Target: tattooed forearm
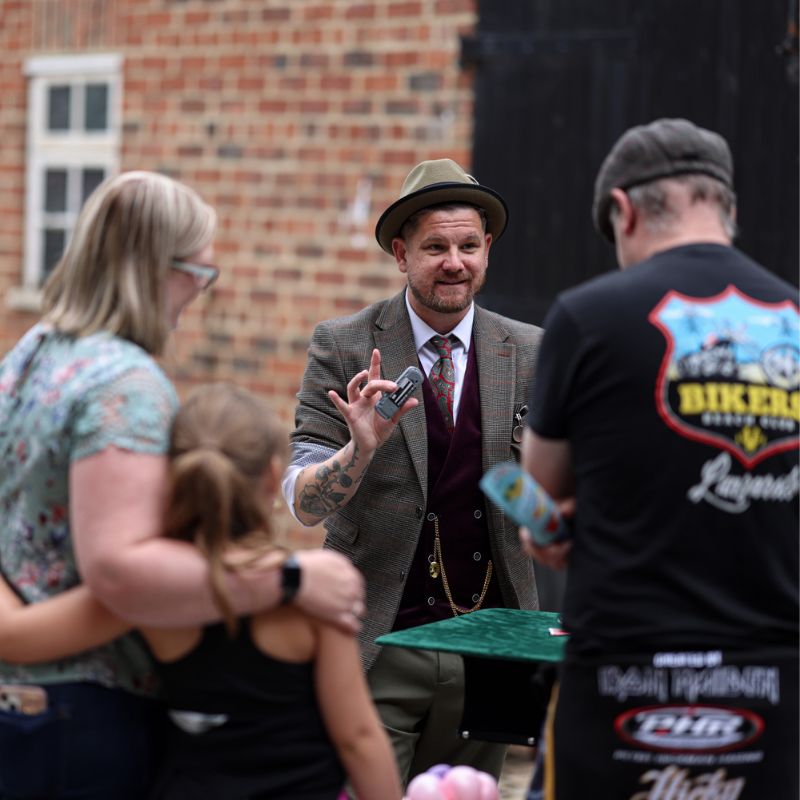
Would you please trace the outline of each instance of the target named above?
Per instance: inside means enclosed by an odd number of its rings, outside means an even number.
[[[312,480],[303,487],[298,497],[297,506],[299,510],[314,517],[323,518],[346,504],[363,478],[363,470],[355,476],[351,475],[359,461],[359,448],[354,444],[351,459],[342,465],[337,456],[318,467]]]

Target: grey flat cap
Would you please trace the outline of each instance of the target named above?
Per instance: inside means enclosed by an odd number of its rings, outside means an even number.
[[[614,235],[609,216],[612,204],[610,193],[613,188],[627,189],[662,178],[687,174],[705,174],[717,179],[733,190],[733,161],[727,142],[719,134],[699,127],[684,119],[660,119],[648,124],[629,128],[618,140],[604,161],[596,177],[592,215],[595,227],[608,241],[614,242]]]

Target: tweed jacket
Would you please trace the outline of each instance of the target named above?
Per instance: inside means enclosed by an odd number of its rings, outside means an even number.
[[[373,641],[392,629],[423,523],[427,497],[427,430],[423,403],[405,415],[389,439],[378,449],[357,491],[347,505],[325,519],[325,546],[343,553],[364,573],[367,587],[367,612],[360,638],[365,667],[370,667],[380,649]],[[403,291],[389,300],[378,302],[351,316],[320,323],[313,332],[306,369],[299,394],[293,443],[310,443],[338,450],[350,439],[348,427],[326,394],[332,388],[345,398],[347,381],[368,366],[373,348],[380,349],[382,378],[394,379],[406,366],[419,364]],[[480,388],[483,470],[515,456],[512,435],[516,414],[527,401],[542,329],[497,315],[476,305],[473,332]],[[486,503],[492,557],[506,607],[536,610],[538,602],[532,564],[519,545],[517,527],[492,504]]]

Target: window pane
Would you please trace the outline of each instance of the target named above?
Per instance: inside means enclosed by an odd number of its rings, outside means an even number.
[[[45,173],[45,197],[44,208],[46,212],[63,212],[67,210],[67,169],[47,169]]]
[[[82,173],[82,188],[81,203],[84,203],[88,197],[97,187],[101,183],[105,177],[105,170],[98,168],[85,168]]]
[[[42,283],[45,280],[61,256],[64,249],[66,232],[62,229],[44,229],[42,269]]]
[[[86,91],[85,114],[85,130],[89,131],[96,130],[106,130],[108,126],[107,120],[108,87],[106,84],[86,84]]]
[[[70,115],[71,87],[67,85],[65,86],[53,86],[49,88],[48,95],[48,129],[53,131],[58,130],[68,130],[70,126]]]

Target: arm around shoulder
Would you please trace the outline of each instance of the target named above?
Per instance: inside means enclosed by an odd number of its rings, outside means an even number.
[[[11,663],[38,663],[66,657],[105,644],[130,630],[130,624],[120,619],[95,600],[86,586],[79,586],[43,601],[25,605],[13,592],[5,581],[0,580],[0,658]]]
[[[100,452],[73,462],[70,474],[70,508],[73,543],[81,575],[98,600],[134,624],[169,627],[209,623],[221,618],[214,602],[209,582],[207,561],[197,548],[187,542],[165,539],[160,533],[167,482],[167,459],[163,456],[131,452],[110,446]],[[239,571],[228,576],[228,586],[234,611],[242,614],[276,606],[280,601],[280,571],[274,567]]]

